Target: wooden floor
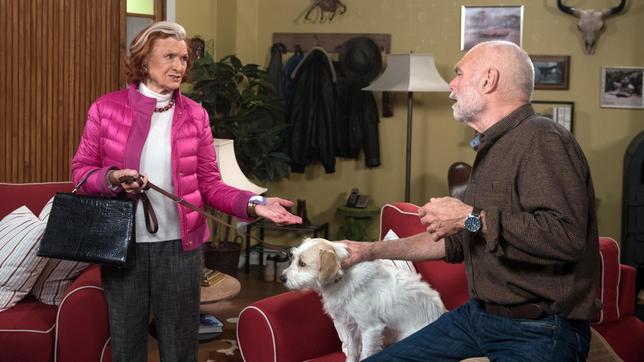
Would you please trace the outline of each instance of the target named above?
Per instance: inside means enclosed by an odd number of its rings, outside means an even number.
[[[236,341],[235,324],[227,321],[232,318],[236,318],[241,310],[255,301],[265,297],[281,293],[286,291],[285,287],[279,282],[264,282],[262,268],[258,266],[252,266],[250,271],[247,275],[243,269],[238,270],[236,277],[240,280],[241,286],[241,290],[240,294],[229,300],[219,302],[207,305],[202,305],[202,311],[213,314],[224,323],[224,332],[222,336],[215,340],[210,342],[200,344],[198,362],[210,361],[217,362],[237,362],[242,360],[238,348],[232,356],[230,356],[216,351],[229,348],[231,345],[230,341]],[[159,362],[158,346],[155,338],[149,337],[148,348],[148,362]]]

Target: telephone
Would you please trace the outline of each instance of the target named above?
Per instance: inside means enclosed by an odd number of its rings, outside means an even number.
[[[346,206],[348,207],[355,208],[366,208],[368,204],[369,200],[369,197],[365,195],[360,195],[359,193],[359,189],[357,188],[353,188],[347,200]]]
[[[346,205],[348,207],[356,207],[359,195],[359,189],[357,188],[353,188],[347,200]]]

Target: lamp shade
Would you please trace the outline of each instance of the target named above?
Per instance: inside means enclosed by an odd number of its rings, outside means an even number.
[[[234,149],[234,141],[229,139],[220,139],[216,138],[214,143],[217,156],[217,160],[220,174],[224,183],[239,189],[249,191],[257,194],[261,194],[267,191],[267,189],[259,186],[250,181],[244,174],[240,168],[237,162]]]
[[[436,92],[449,91],[449,87],[446,81],[441,77],[436,68],[433,56],[430,54],[423,54],[412,53],[408,54],[389,54],[387,67],[382,75],[371,84],[362,90],[375,91],[406,92]]]

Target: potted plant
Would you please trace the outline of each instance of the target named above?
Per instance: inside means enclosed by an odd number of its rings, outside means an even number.
[[[234,55],[228,55],[215,63],[210,54],[205,53],[203,57],[195,60],[188,77],[191,88],[185,94],[198,102],[208,111],[214,138],[234,139],[235,154],[240,167],[246,176],[262,182],[277,181],[288,176],[290,159],[282,149],[286,130],[288,129],[284,100],[275,94],[267,72],[255,64],[244,64]],[[206,266],[212,269],[217,269],[229,274],[235,273],[241,250],[241,243],[227,241],[229,232],[226,227],[222,237],[222,224],[214,227],[213,242],[204,249]],[[236,242],[241,237],[232,235]]]
[[[283,141],[288,127],[284,99],[275,94],[267,72],[255,64],[244,64],[234,55],[228,55],[217,62],[216,63],[208,53],[194,62],[188,78],[193,87],[186,94],[193,99],[201,103],[210,116],[212,133],[215,138],[233,139],[238,163],[246,176],[263,182],[280,180],[288,176],[290,159],[283,150]]]

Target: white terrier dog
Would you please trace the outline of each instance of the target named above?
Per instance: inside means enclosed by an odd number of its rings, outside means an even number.
[[[293,257],[291,264],[283,271],[281,278],[287,288],[296,290],[313,289],[321,295],[325,312],[332,318],[342,344],[342,349],[348,362],[352,362],[364,359],[379,351],[387,345],[402,340],[438,318],[446,311],[437,291],[430,288],[428,284],[420,280],[420,276],[409,271],[397,268],[392,263],[381,260],[359,263],[346,270],[341,269],[341,261],[349,255],[345,245],[319,238],[307,239],[298,247],[291,250]]]

